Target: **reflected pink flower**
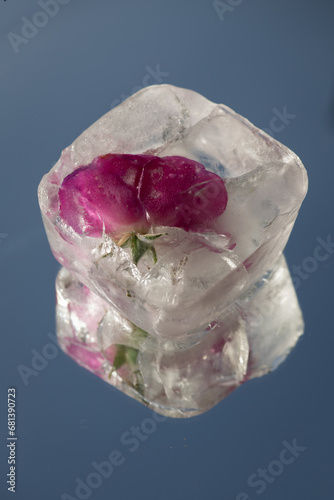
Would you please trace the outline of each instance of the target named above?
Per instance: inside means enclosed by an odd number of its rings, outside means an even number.
[[[76,361],[85,367],[94,372],[99,372],[104,361],[102,354],[98,351],[91,351],[87,348],[86,348],[79,344],[72,341],[72,340],[68,339],[65,345],[66,352]]]

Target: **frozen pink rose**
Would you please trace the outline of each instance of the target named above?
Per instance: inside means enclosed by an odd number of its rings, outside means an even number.
[[[80,167],[65,178],[59,191],[60,211],[61,218],[78,233],[96,237],[100,236],[104,229],[107,234],[118,238],[127,233],[147,233],[150,227],[157,226],[177,227],[189,231],[214,231],[216,219],[224,212],[227,202],[227,193],[224,182],[218,175],[208,171],[198,162],[178,156],[160,157],[149,155],[108,154],[94,159],[90,165]]]
[[[218,175],[206,170],[203,165],[193,160],[177,156],[169,157],[154,157],[145,165],[139,191],[139,198],[146,211],[148,221],[151,226],[163,226],[178,227],[188,231],[209,231],[214,230],[215,221],[225,210],[227,203],[227,193],[224,182]]]
[[[104,227],[106,234],[112,234],[130,231],[147,232],[148,226],[143,208],[138,198],[138,188],[143,166],[147,161],[144,156],[126,155],[106,155],[94,159],[90,165],[80,167],[64,179],[59,192],[60,210],[61,217],[78,233],[96,237],[101,236]]]

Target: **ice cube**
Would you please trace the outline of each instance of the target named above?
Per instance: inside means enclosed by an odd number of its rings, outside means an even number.
[[[139,327],[160,338],[182,339],[204,331],[210,322],[220,320],[234,301],[258,280],[277,260],[282,253],[307,190],[307,175],[302,163],[294,153],[224,105],[212,103],[195,92],[168,85],[158,85],[143,89],[106,114],[84,132],[63,152],[59,161],[42,180],[39,187],[39,198],[43,219],[51,248],[56,258],[84,284]],[[62,220],[59,211],[59,190],[64,178],[81,166],[89,164],[94,158],[108,153],[149,154],[160,156],[178,155],[198,161],[207,169],[224,178],[228,196],[227,208],[217,221],[218,229],[214,232],[191,233],[179,228],[151,228],[151,232],[166,231],[166,235],[157,240],[154,244],[158,259],[156,263],[147,255],[135,265],[128,249],[119,247],[106,233],[100,237],[78,234]]]

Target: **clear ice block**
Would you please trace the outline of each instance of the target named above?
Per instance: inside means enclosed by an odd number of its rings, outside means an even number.
[[[307,189],[307,175],[302,163],[294,153],[224,105],[212,103],[195,92],[168,85],[159,85],[143,89],[106,114],[79,136],[62,154],[60,159],[48,174],[44,176],[39,187],[39,199],[44,223],[52,251],[60,263],[66,267],[83,283],[140,328],[162,339],[183,339],[202,333],[212,321],[220,322],[227,310],[241,294],[245,293],[278,259],[287,241]],[[137,265],[132,262],[129,249],[119,247],[107,233],[97,237],[78,234],[62,220],[59,211],[59,190],[64,178],[81,166],[89,164],[94,158],[110,153],[151,154],[163,157],[177,155],[198,161],[208,170],[224,178],[228,196],[227,208],[219,218],[217,232],[186,232],[183,228],[153,227],[152,232],[165,234],[155,242],[157,262],[146,256]]]
[[[38,194],[44,224],[53,254],[63,267],[57,277],[57,329],[60,346],[77,362],[123,392],[167,416],[186,417],[200,414],[211,408],[244,382],[274,369],[284,360],[303,332],[303,319],[282,251],[288,239],[307,189],[307,174],[300,160],[294,153],[224,105],[212,103],[196,92],[167,85],[157,85],[141,90],[99,119],[62,152],[61,158],[40,183]],[[138,193],[146,185],[146,201],[159,212],[161,179],[167,178],[171,183],[172,167],[165,162],[197,162],[198,179],[178,194],[203,193],[204,178],[218,179],[219,189],[206,190],[203,204],[192,207],[208,221],[216,209],[214,225],[201,224],[195,229],[175,223],[178,207],[165,218],[151,218]],[[106,192],[101,170],[91,170],[109,161],[111,154],[119,163],[132,161],[132,170],[125,168],[127,200],[117,189],[117,183],[107,186],[118,198],[119,211],[109,212],[108,221],[101,216],[110,202],[104,198],[99,200],[100,213],[91,211],[91,200]],[[153,156],[160,167],[159,189],[152,173],[152,193],[143,180],[148,173],[147,163],[142,168],[143,176],[136,169],[143,159]],[[117,219],[129,221],[129,206],[137,208],[136,226],[116,238],[112,230]],[[154,247],[135,260],[131,244],[147,245],[147,236],[154,240]],[[183,177],[189,181],[188,170],[178,170],[175,187]],[[172,211],[176,201],[170,188],[166,202]],[[86,226],[86,219],[100,226],[81,231],[80,226]],[[67,185],[75,186],[75,191],[64,191]],[[131,245],[124,245],[130,233]],[[83,171],[87,174],[83,182],[80,176]],[[138,155],[124,159],[121,155]],[[70,216],[65,217],[65,204]]]

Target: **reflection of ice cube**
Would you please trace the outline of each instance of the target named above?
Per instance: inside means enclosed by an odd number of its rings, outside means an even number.
[[[188,349],[172,349],[168,345],[161,345],[160,351],[152,352],[143,350],[139,355],[139,368],[145,382],[145,397],[162,407],[171,408],[173,416],[190,416],[201,413],[210,408],[239,386],[246,374],[248,357],[248,342],[243,321],[237,313],[232,313],[219,324],[212,326],[210,333],[204,337],[202,341]]]
[[[274,268],[258,281],[251,291],[238,301],[243,309],[243,314],[247,327],[247,334],[251,348],[248,372],[251,378],[262,375],[277,368],[280,363],[282,363],[304,331],[304,322],[290,274],[286,264],[285,258],[281,256]]]
[[[225,106],[212,103],[195,92],[167,85],[144,88],[105,115],[90,127],[70,146],[64,150],[60,159],[51,171],[42,180],[39,189],[39,199],[44,222],[52,250],[56,258],[73,273],[80,281],[141,328],[161,338],[180,339],[202,332],[210,322],[223,316],[234,301],[259,279],[277,260],[285,246],[307,189],[307,177],[303,165],[295,154]],[[58,212],[58,190],[64,178],[80,165],[90,163],[95,157],[109,153],[148,153],[160,156],[180,155],[202,162],[206,168],[224,177],[228,194],[227,208],[218,221],[218,235],[193,234],[167,227],[167,236],[155,241],[158,258],[157,264],[148,254],[135,266],[127,249],[118,248],[108,236],[97,238],[79,235],[63,223]]]
[[[187,417],[200,414],[214,406],[242,383],[251,378],[260,376],[276,368],[287,356],[303,332],[303,319],[284,257],[280,257],[272,268],[225,311],[225,315],[214,321],[202,332],[189,336],[183,340],[163,340],[140,329],[102,299],[80,283],[64,267],[57,277],[57,334],[62,348],[80,364],[129,395],[163,414],[174,417]],[[125,364],[112,372],[112,368],[119,345],[124,350],[131,349],[131,356]]]
[[[96,336],[99,325],[108,310],[108,306],[100,297],[93,293],[85,286],[73,278],[71,274],[66,268],[62,268],[59,273],[56,281],[57,303],[56,309],[57,311],[57,334],[60,345],[65,352],[83,366],[97,375],[102,376],[104,372],[103,370],[104,358],[101,353],[98,345]]]

